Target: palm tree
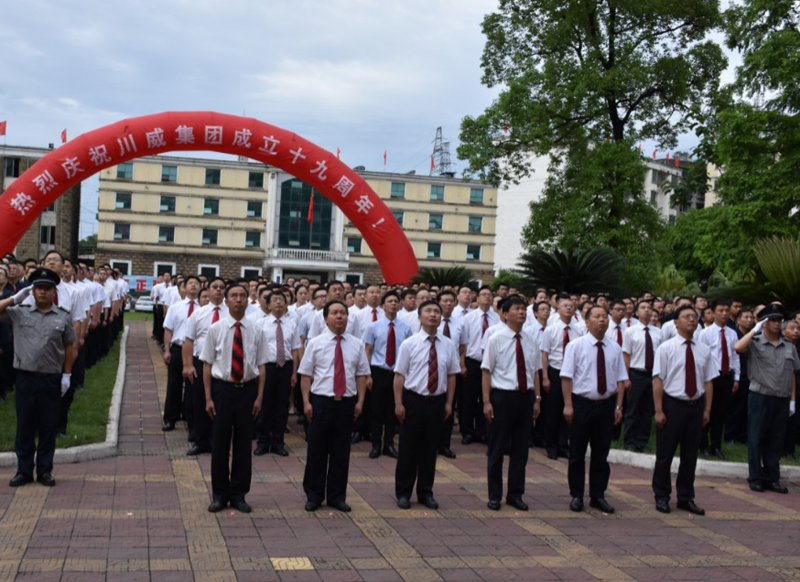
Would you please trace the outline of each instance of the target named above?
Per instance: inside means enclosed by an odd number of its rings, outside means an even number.
[[[440,288],[447,285],[456,287],[468,284],[473,280],[474,276],[471,271],[460,266],[449,268],[421,268],[418,272],[412,279],[412,283],[417,284],[425,284],[429,287],[436,286]]]
[[[551,252],[539,250],[529,250],[521,256],[516,269],[523,278],[526,293],[530,294],[537,288],[551,289],[556,291],[593,294],[602,292],[620,295],[622,288],[621,281],[624,274],[625,261],[614,250],[607,248],[599,248],[586,251],[570,251],[558,250]]]

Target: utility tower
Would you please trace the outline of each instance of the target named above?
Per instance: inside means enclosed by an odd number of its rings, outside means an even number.
[[[431,167],[429,175],[436,175],[440,176],[453,177],[455,173],[452,170],[450,155],[450,141],[443,141],[442,132],[442,128],[438,126],[436,133],[436,137],[434,141],[433,159],[435,167]]]

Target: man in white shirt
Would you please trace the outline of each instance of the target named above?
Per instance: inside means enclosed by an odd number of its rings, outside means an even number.
[[[545,291],[538,294],[543,299],[528,307],[528,315],[523,330],[532,336],[537,347],[541,350],[542,341],[550,313],[550,308]],[[543,380],[548,370],[544,368],[537,372],[540,383],[540,414],[534,421],[531,441],[533,446],[544,448],[546,439],[546,420],[548,416],[550,394],[543,389]]]
[[[366,306],[366,288],[363,284],[358,284],[353,287],[353,296],[354,304],[349,309],[349,317],[356,317]]]
[[[596,306],[588,310],[586,320],[587,334],[568,344],[566,348],[560,374],[564,399],[564,417],[570,425],[568,476],[571,500],[570,510],[578,512],[583,510],[586,468],[585,463],[587,447],[591,445],[591,454],[589,478],[590,506],[608,514],[613,513],[614,509],[604,498],[611,473],[608,458],[611,442],[613,426],[622,422],[624,385],[628,379],[620,347],[614,342],[609,341],[604,337],[608,326],[608,313],[604,308]]]
[[[414,289],[408,288],[401,292],[400,296],[402,307],[398,314],[398,318],[399,318],[411,327],[415,318],[418,322],[417,303],[417,293]]]
[[[454,309],[452,316],[454,320],[459,321],[471,312],[472,292],[471,288],[467,286],[463,286],[458,289],[457,298],[457,303],[458,303]]]
[[[365,298],[366,303],[364,307],[357,315],[359,322],[359,328],[362,333],[362,339],[368,328],[371,324],[379,320],[383,315],[382,298],[380,292],[380,286],[372,284],[366,287]]]
[[[529,508],[522,498],[525,488],[525,474],[528,457],[528,447],[534,419],[539,415],[540,388],[538,372],[541,368],[540,350],[531,336],[522,330],[526,317],[526,307],[524,301],[518,297],[510,297],[502,302],[501,308],[506,317],[506,324],[491,336],[487,343],[482,362],[482,386],[485,416],[488,422],[489,434],[488,463],[487,474],[489,499],[488,507],[497,512],[500,508],[503,491],[502,473],[504,452],[509,448],[508,488],[506,503],[524,512]]]
[[[322,311],[318,311],[312,319],[310,325],[306,341],[310,340],[319,335],[327,331],[328,327]],[[344,289],[342,282],[338,281],[331,281],[327,287],[327,301],[343,301]],[[358,318],[347,317],[347,328],[346,333],[353,335],[361,339],[363,335]]]
[[[463,395],[464,389],[463,385],[466,374],[466,362],[465,364],[467,338],[463,332],[463,327],[460,320],[453,316],[456,305],[456,294],[451,290],[444,290],[439,293],[437,299],[442,308],[442,315],[439,328],[439,332],[453,342],[458,352],[460,372],[456,377],[456,391],[454,399],[454,406],[461,410],[460,399]],[[438,454],[450,459],[455,459],[456,455],[450,448],[456,413],[455,412],[445,420],[439,444]]]
[[[204,363],[203,376],[208,414],[213,418],[213,437],[211,471],[213,499],[208,511],[220,512],[228,503],[243,514],[253,511],[244,499],[250,489],[252,473],[252,459],[251,454],[253,422],[261,410],[266,376],[264,366],[267,356],[262,337],[253,324],[245,319],[248,291],[239,283],[228,288],[225,293],[229,313],[210,327],[204,345],[201,359]],[[229,453],[232,448],[232,463]]]
[[[161,275],[162,281],[156,284],[153,290],[154,304],[154,322],[153,329],[155,338],[158,343],[163,345],[163,320],[166,312],[165,307],[166,295],[172,284],[172,277],[170,272],[166,272]]]
[[[662,336],[662,342],[665,342],[677,335],[677,330],[673,319],[664,322],[661,328]],[[693,306],[692,298],[687,297],[677,297],[675,300],[675,310],[684,305],[688,305]],[[699,340],[699,333],[703,330],[699,326],[695,332],[696,338],[694,339]]]
[[[421,303],[418,309],[422,330],[400,345],[394,379],[395,412],[400,425],[400,451],[395,474],[395,484],[398,508],[409,509],[415,482],[418,501],[429,509],[439,509],[433,493],[437,451],[444,420],[452,414],[455,391],[455,379],[460,370],[455,344],[438,331],[442,311],[440,305],[431,299]]]
[[[346,500],[353,421],[362,413],[367,378],[370,372],[363,341],[347,332],[347,306],[339,299],[328,302],[323,311],[328,330],[307,342],[298,372],[302,375],[303,408],[308,422],[308,450],[303,485],[307,498],[306,511],[316,511],[326,499],[329,506],[344,512],[352,511]]]
[[[694,488],[695,472],[702,429],[710,421],[714,391],[712,380],[719,374],[707,347],[693,338],[698,322],[698,317],[693,307],[687,305],[677,309],[674,320],[678,335],[660,345],[656,353],[653,371],[653,385],[656,428],[656,459],[652,481],[652,486],[658,512],[670,513],[669,502],[672,490],[670,472],[676,450],[680,445],[680,463],[676,482],[678,507],[699,516],[706,513],[694,503],[695,492]]]

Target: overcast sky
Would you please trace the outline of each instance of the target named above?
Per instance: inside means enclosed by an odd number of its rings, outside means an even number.
[[[480,114],[497,93],[481,86],[479,61],[485,40],[479,28],[484,15],[497,7],[497,0],[171,0],[123,2],[28,0],[4,5],[0,28],[4,57],[0,62],[0,120],[8,120],[7,144],[45,147],[51,142],[60,145],[60,131],[66,127],[70,138],[123,118],[171,110],[207,110],[246,115],[291,130],[329,150],[341,148],[343,162],[383,170],[383,151],[388,150],[387,171],[427,173],[436,127],[442,126],[458,170],[464,166],[454,158],[461,117]],[[83,183],[81,237],[96,231],[97,178]]]

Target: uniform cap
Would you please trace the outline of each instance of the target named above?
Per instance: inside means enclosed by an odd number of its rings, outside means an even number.
[[[763,308],[758,312],[757,317],[759,321],[763,321],[769,319],[774,319],[783,320],[785,317],[785,310],[782,305],[776,304],[772,304]]]
[[[40,286],[56,287],[60,282],[60,278],[57,273],[50,269],[40,267],[33,271],[30,277],[31,284],[35,287]]]

